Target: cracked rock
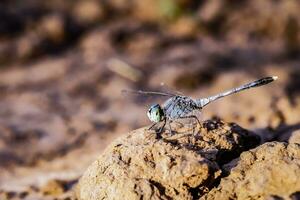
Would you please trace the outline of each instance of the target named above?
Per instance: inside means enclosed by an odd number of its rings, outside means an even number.
[[[211,200],[214,199],[221,199],[225,200],[234,199],[299,199],[300,183],[299,179],[300,175],[300,144],[294,143],[295,144],[290,144],[278,142],[268,142],[252,150],[242,153],[239,160],[238,158],[236,161],[237,166],[232,168],[229,176],[223,179],[218,187],[213,189],[201,199]]]
[[[206,121],[201,126],[197,125],[188,125],[181,127],[175,129],[177,133],[173,135],[167,130],[158,137],[154,131],[149,131],[145,128],[139,129],[119,138],[112,143],[103,153],[86,171],[80,180],[77,189],[77,195],[79,199],[89,200],[108,199],[197,199],[208,191],[221,176],[221,165],[239,156],[241,152],[255,146],[259,143],[259,138],[252,133],[242,128],[235,124],[231,124],[220,121]]]

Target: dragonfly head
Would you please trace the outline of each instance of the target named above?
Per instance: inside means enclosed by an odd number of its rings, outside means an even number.
[[[164,120],[165,116],[164,112],[160,105],[159,104],[155,104],[153,105],[149,108],[149,109],[147,113],[148,117],[150,120],[151,121],[155,123],[159,122],[163,120]]]

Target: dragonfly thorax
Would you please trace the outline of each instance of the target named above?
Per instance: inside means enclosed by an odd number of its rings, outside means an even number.
[[[159,104],[155,104],[153,105],[152,105],[149,109],[147,113],[148,117],[150,120],[151,121],[155,123],[162,121],[165,119],[165,114],[163,110]]]
[[[171,98],[164,102],[163,107],[164,112],[166,117],[171,120],[185,117],[189,116],[194,110],[198,110],[201,109],[192,98],[186,96],[178,95]]]

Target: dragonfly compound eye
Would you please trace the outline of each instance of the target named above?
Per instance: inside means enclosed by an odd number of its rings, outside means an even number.
[[[149,119],[151,119],[149,120],[156,123],[162,121],[164,117],[163,111],[160,106],[159,104],[156,104],[152,105],[149,109],[147,114]]]

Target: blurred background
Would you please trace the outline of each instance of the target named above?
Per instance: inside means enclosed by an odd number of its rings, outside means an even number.
[[[139,97],[129,98],[121,94],[121,90],[179,91],[195,98],[208,96],[241,84],[266,76],[277,75],[280,79],[269,85],[225,98],[206,107],[201,114],[202,120],[217,117],[229,122],[234,122],[261,135],[263,142],[276,140],[281,141],[300,140],[300,14],[300,3],[296,0],[222,0],[63,0],[42,1],[38,0],[2,0],[0,4],[0,199],[75,199],[72,191],[77,180],[86,168],[103,150],[113,139],[130,131],[150,124],[146,115],[149,104],[156,102],[143,101]]]

